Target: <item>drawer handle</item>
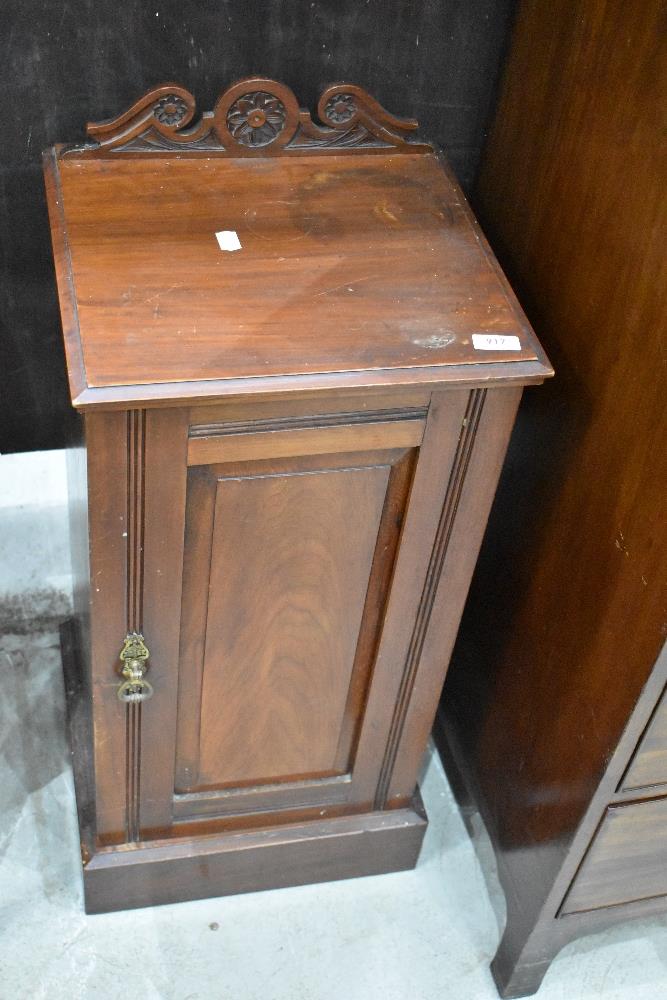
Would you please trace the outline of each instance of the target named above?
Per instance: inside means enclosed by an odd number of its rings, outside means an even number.
[[[121,668],[121,674],[125,679],[117,691],[117,696],[122,702],[131,704],[146,701],[153,695],[153,688],[149,681],[144,676],[148,669],[149,651],[141,634],[133,632],[127,634],[120,654]]]

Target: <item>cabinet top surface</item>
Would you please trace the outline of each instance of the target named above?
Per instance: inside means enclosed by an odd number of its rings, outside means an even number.
[[[406,383],[416,374],[435,382],[455,381],[464,366],[474,366],[480,378],[506,376],[517,362],[532,362],[533,381],[550,373],[549,365],[478,231],[458,187],[436,154],[382,154],[249,158],[198,156],[91,158],[72,156],[50,160],[49,198],[71,384],[73,366],[81,368],[79,405],[86,405],[83,396],[107,391],[130,403],[139,388],[196,384],[191,396],[242,383],[266,390],[272,380],[327,376],[333,385],[362,384],[360,374],[381,373],[385,384]],[[520,350],[480,350],[472,344],[475,333],[519,337]],[[215,234],[224,231],[236,232],[241,249],[222,251]]]

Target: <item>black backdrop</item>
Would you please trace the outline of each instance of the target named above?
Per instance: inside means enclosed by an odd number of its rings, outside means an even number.
[[[54,142],[82,139],[84,122],[116,115],[153,85],[170,79],[193,91],[199,110],[210,109],[219,93],[237,77],[255,74],[280,79],[293,89],[301,104],[312,108],[324,84],[343,79],[363,86],[393,113],[418,118],[422,134],[443,147],[466,190],[471,188],[486,124],[494,105],[499,69],[516,0],[165,0],[3,0],[0,21],[0,42],[2,138],[0,145],[0,335],[2,366],[0,382],[0,452],[59,447],[66,442],[71,424],[40,161],[41,151]]]

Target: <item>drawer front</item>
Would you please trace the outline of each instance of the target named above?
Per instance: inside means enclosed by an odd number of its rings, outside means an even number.
[[[667,797],[644,802],[610,807],[567,894],[560,914],[567,914],[650,898],[667,894]]]
[[[629,790],[653,786],[667,783],[667,690],[659,702],[652,719],[640,743],[623,781],[623,790]]]

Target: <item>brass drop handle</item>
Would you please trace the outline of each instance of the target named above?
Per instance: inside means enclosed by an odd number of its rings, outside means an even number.
[[[116,692],[120,701],[127,703],[140,703],[149,699],[153,694],[153,688],[149,681],[144,676],[148,669],[149,651],[141,634],[132,632],[127,634],[120,656],[122,667],[120,672],[125,679]]]

